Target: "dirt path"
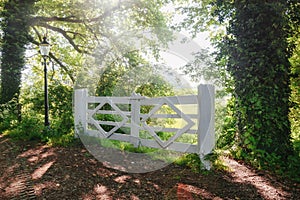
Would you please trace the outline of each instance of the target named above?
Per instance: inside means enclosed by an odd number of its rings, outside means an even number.
[[[31,143],[13,143],[7,139],[0,136],[0,200],[15,199],[70,200],[81,199],[85,200],[98,199],[131,199],[133,200],[156,199],[160,200],[165,199],[177,199],[181,200],[186,199],[236,199],[299,199],[300,195],[300,185],[286,180],[279,180],[264,172],[256,171],[229,158],[224,158],[224,162],[229,166],[230,171],[214,171],[207,174],[203,174],[195,173],[188,168],[172,164],[160,170],[143,174],[130,174],[107,168],[91,156],[82,146],[63,148],[53,148],[46,145]]]

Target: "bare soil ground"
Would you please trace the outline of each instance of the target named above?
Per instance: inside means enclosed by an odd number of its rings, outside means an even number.
[[[172,164],[160,170],[141,174],[131,174],[108,168],[91,156],[83,146],[79,145],[65,148],[61,147],[52,147],[34,142],[13,142],[6,138],[0,135],[0,200],[11,199],[70,200],[83,199],[81,200],[103,199],[107,200],[114,199],[126,199],[139,200],[156,199],[160,200],[165,199],[175,200],[210,199],[218,200],[223,199],[300,199],[300,185],[291,181],[270,175],[269,173],[262,171],[257,171],[243,164],[229,158],[224,158],[224,163],[229,167],[229,171],[213,171],[203,174],[194,172],[189,168]]]

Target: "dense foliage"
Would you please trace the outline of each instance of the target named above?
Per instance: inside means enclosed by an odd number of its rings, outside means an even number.
[[[289,25],[285,15],[287,8],[285,1],[281,2],[279,1],[271,3],[261,1],[256,3],[243,3],[237,2],[234,4],[235,14],[232,20],[229,30],[233,37],[232,39],[228,38],[225,42],[228,44],[229,56],[229,61],[228,70],[234,78],[234,93],[236,101],[238,136],[238,141],[241,148],[241,156],[249,158],[249,154],[254,154],[252,159],[257,158],[262,161],[269,156],[266,155],[280,156],[280,159],[286,160],[292,152],[290,140],[290,125],[288,117],[289,112],[290,82],[290,65],[288,60],[289,56],[287,40],[288,35],[286,29]]]
[[[151,65],[146,59],[140,56],[138,51],[130,52],[123,56],[127,62],[121,62],[124,60],[116,60],[104,70],[101,74],[97,87],[96,96],[130,96],[133,92],[141,94],[143,96],[151,97],[168,96],[172,96],[174,93],[171,85],[165,81],[161,75],[156,67]]]
[[[165,43],[170,37],[168,33],[165,16],[159,10],[164,2],[159,0],[147,1],[143,0],[133,1],[68,1],[58,0],[52,1],[44,0],[28,1],[2,0],[1,5],[1,28],[3,32],[2,42],[1,71],[1,77],[2,89],[0,122],[1,133],[9,134],[22,139],[40,138],[49,142],[58,140],[63,137],[67,140],[73,136],[73,129],[72,91],[78,75],[83,68],[89,65],[89,60],[98,60],[106,56],[115,56],[112,49],[120,50],[125,49],[130,45],[126,39],[128,33],[141,29],[146,29],[152,33],[153,38],[142,40],[146,46],[155,46],[156,42]],[[42,82],[43,73],[40,62],[41,57],[38,53],[38,46],[43,36],[47,36],[51,46],[51,51],[47,62],[49,69],[48,73],[49,89],[50,117],[51,129],[44,130],[41,120],[44,112]],[[91,80],[88,73],[85,78]],[[16,98],[12,99],[15,94]]]
[[[276,171],[284,172],[286,167],[296,169],[299,164],[299,156],[294,154],[291,142],[292,140],[297,153],[299,137],[298,123],[299,119],[299,104],[298,97],[299,85],[298,80],[299,76],[297,72],[299,55],[295,47],[299,45],[299,3],[295,1],[249,1],[239,0],[233,1],[205,0],[200,2],[194,1],[188,5],[182,3],[179,10],[188,15],[178,27],[189,28],[194,35],[203,30],[210,30],[213,36],[212,40],[218,50],[216,58],[216,67],[220,69],[226,68],[227,73],[219,73],[225,77],[227,89],[234,97],[229,103],[224,129],[220,136],[218,146],[223,147],[230,147],[236,157],[244,159],[258,166],[269,167]],[[224,27],[222,30],[215,27]]]
[[[168,31],[164,31],[167,29],[165,16],[159,10],[164,1],[156,0],[150,1],[140,0],[132,2],[128,1],[69,1],[57,0],[53,1],[43,0],[22,1],[10,0],[1,1],[1,27],[3,32],[1,66],[2,70],[1,74],[2,92],[1,102],[5,103],[12,99],[14,95],[19,96],[21,85],[21,73],[25,66],[25,50],[32,49],[37,50],[37,46],[41,41],[43,36],[47,36],[50,43],[52,43],[52,50],[49,56],[63,75],[64,73],[73,84],[76,80],[77,71],[82,67],[87,55],[94,56],[97,54],[104,57],[111,54],[112,50],[117,48],[121,49],[128,45],[124,35],[140,29],[149,29],[157,36],[156,40],[164,43],[170,36]],[[147,39],[145,43],[150,44],[153,39]],[[96,52],[97,47],[102,52]],[[155,46],[155,41],[151,43]],[[38,59],[35,55],[33,58]]]

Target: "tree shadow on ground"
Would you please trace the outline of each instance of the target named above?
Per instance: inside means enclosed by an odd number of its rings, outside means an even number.
[[[232,167],[232,171],[213,171],[203,174],[194,172],[186,167],[176,165],[172,164],[162,169],[155,171],[141,174],[127,173],[105,167],[102,163],[98,161],[88,153],[86,149],[81,145],[66,148],[58,147],[51,147],[33,142],[18,142],[14,143],[4,137],[0,137],[0,150],[1,154],[0,163],[0,199],[82,199],[86,200],[95,199],[131,199],[135,200],[140,199],[190,199],[297,199],[300,195],[299,184],[276,179],[265,173],[258,172],[231,159],[225,160]]]

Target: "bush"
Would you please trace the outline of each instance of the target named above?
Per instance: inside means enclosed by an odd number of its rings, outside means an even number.
[[[9,102],[5,104],[0,104],[0,134],[2,133],[6,130],[8,130],[14,127],[18,122],[18,112],[19,111],[15,110],[17,103],[17,99],[14,98]]]
[[[14,139],[19,140],[27,141],[30,140],[39,140],[43,138],[43,131],[44,129],[42,119],[43,119],[42,116],[38,116],[30,115],[30,113],[27,114],[22,116],[22,121],[18,123],[13,127],[10,127],[12,128],[6,130],[5,134],[9,136]]]
[[[13,138],[19,140],[39,140],[47,143],[51,145],[55,145],[66,146],[74,140],[74,127],[72,101],[73,90],[72,87],[58,84],[53,85],[49,85],[49,109],[50,127],[49,129],[44,127],[44,104],[43,91],[37,88],[24,88],[20,97],[20,101],[22,105],[22,120],[18,122],[18,113],[12,111],[16,110],[16,100],[14,100],[9,103],[4,105],[0,105],[0,131]]]
[[[219,113],[224,115],[222,116],[216,116],[219,117],[219,121],[221,121],[220,118],[223,121],[219,128],[220,132],[219,131],[217,138],[218,136],[217,145],[216,143],[217,148],[222,149],[231,149],[233,146],[235,142],[236,132],[236,120],[234,116],[234,98],[230,99],[232,100],[229,100],[225,111],[226,112],[222,111]]]
[[[59,135],[63,135],[72,133],[74,128],[73,108],[72,106],[73,88],[69,86],[61,85],[58,84],[54,85],[50,85],[49,88],[49,106],[51,121],[51,129],[55,130]]]

